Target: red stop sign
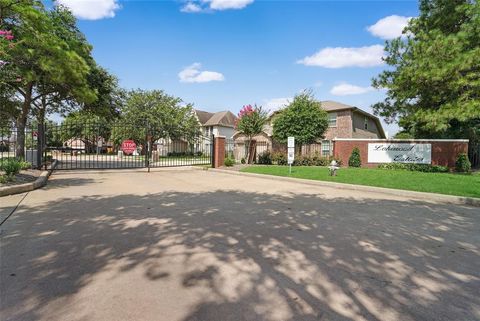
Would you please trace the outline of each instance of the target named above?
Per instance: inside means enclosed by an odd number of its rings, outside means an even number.
[[[121,148],[124,153],[128,155],[133,154],[133,153],[136,149],[136,145],[134,141],[132,140],[126,140],[122,142]]]

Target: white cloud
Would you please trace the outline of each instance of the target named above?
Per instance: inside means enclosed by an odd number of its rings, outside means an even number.
[[[205,0],[207,1],[204,1],[209,3],[209,7],[213,10],[218,10],[237,9],[242,9],[253,2],[255,0]]]
[[[370,87],[363,87],[350,84],[346,83],[342,83],[333,87],[330,91],[331,94],[336,96],[340,96],[355,95],[367,93],[374,90],[374,88],[369,86]]]
[[[233,9],[242,9],[255,1],[253,0],[189,0],[181,9],[182,12],[191,13],[218,11]]]
[[[369,26],[367,29],[371,34],[377,37],[384,39],[393,39],[402,36],[402,31],[407,25],[409,21],[413,17],[408,17],[395,15],[391,15],[386,17],[379,20],[373,25]]]
[[[67,6],[77,18],[81,19],[92,20],[96,20],[104,18],[111,18],[115,16],[115,11],[121,8],[117,0],[56,0],[56,4]]]
[[[195,13],[200,12],[203,10],[202,7],[197,4],[193,2],[188,2],[181,8],[181,12],[191,13]]]
[[[293,101],[293,97],[284,97],[282,98],[275,98],[264,100],[264,104],[262,105],[266,108],[265,109],[271,112],[278,110],[286,106],[291,102]]]
[[[296,62],[308,66],[318,66],[328,68],[357,67],[369,67],[383,65],[382,57],[384,53],[384,47],[381,45],[371,45],[373,46],[357,47],[328,47],[321,50],[311,56],[308,56]]]
[[[201,65],[200,63],[195,63],[181,70],[178,75],[180,82],[191,83],[204,83],[214,81],[224,81],[225,79],[224,75],[218,72],[210,71],[200,71]]]

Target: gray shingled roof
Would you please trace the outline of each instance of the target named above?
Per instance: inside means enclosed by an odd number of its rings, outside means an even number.
[[[198,110],[195,109],[195,112],[201,124],[201,125],[205,125],[205,124],[214,114],[214,113]]]
[[[205,122],[204,126],[215,126],[217,125],[227,127],[234,127],[235,125],[236,116],[232,113],[229,111],[224,111],[213,114],[213,116]]]
[[[333,101],[321,101],[321,107],[327,111],[333,111],[337,110],[352,109],[356,107]]]

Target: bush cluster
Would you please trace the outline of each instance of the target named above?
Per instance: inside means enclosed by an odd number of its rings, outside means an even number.
[[[470,172],[471,168],[471,164],[466,154],[462,153],[463,154],[459,154],[456,160],[455,169],[458,172],[466,172],[464,173]]]
[[[197,152],[168,152],[167,155],[169,157],[199,157],[203,156],[203,152],[199,151]]]
[[[224,162],[225,166],[230,167],[231,167],[235,164],[235,160],[232,158],[228,157],[226,158],[225,158]]]
[[[288,165],[288,161],[287,156],[285,153],[279,152],[277,152],[272,154],[272,162],[278,165]]]
[[[398,163],[397,163],[388,163],[384,164],[381,164],[377,167],[381,169],[394,170],[401,170],[418,171],[423,172],[442,173],[449,172],[449,171],[448,167],[444,166],[437,165],[423,164]]]
[[[11,177],[19,173],[20,170],[28,164],[28,167],[30,167],[30,164],[26,162],[19,161],[18,159],[13,158],[9,158],[7,159],[2,159],[0,162],[0,170],[4,172],[7,177]]]
[[[271,165],[273,162],[273,158],[271,153],[269,152],[271,151],[266,151],[264,152],[259,154],[257,164],[267,165]]]
[[[323,157],[318,154],[312,155],[296,155],[292,166],[328,166],[334,158],[328,157]],[[258,159],[257,164],[268,165],[274,164],[279,165],[288,165],[287,154],[280,152],[271,153],[267,151],[259,155]],[[337,164],[341,165],[341,160],[335,159]]]

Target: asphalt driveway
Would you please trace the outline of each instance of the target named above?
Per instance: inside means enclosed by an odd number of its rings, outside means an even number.
[[[198,170],[170,170],[151,173],[129,170],[96,172],[56,172],[47,187],[24,196],[0,198],[0,214],[5,217],[21,201],[13,215],[0,227],[0,320],[196,320],[215,321],[244,320],[456,320],[480,320],[480,211],[478,207],[440,205],[379,194],[334,189]]]

